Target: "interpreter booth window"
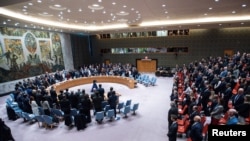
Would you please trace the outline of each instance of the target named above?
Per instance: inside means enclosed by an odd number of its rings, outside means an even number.
[[[159,53],[188,53],[188,47],[136,47],[138,48],[132,47],[134,48],[130,47],[132,48],[111,48],[103,49],[99,50],[102,51],[99,53],[105,54],[109,53],[114,54],[140,54],[149,53],[151,54],[156,53],[160,54]]]

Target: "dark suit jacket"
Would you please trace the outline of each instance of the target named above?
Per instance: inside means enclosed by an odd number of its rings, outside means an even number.
[[[105,92],[104,88],[99,88],[98,91],[101,97],[104,98],[104,94]]]
[[[67,99],[62,99],[64,100],[60,101],[60,105],[61,109],[64,113],[65,115],[70,114],[71,105],[69,100]]]
[[[170,127],[168,131],[167,136],[169,137],[169,141],[176,141],[177,135],[178,126],[177,122],[173,122]]]
[[[171,115],[175,115],[178,116],[178,108],[176,107],[171,107],[168,112],[168,116],[169,126],[170,126],[172,122],[171,117]]]
[[[231,87],[230,87],[226,89],[224,93],[224,99],[227,103],[229,100],[232,96],[232,91]]]
[[[239,94],[236,94],[236,95],[232,97],[233,106],[236,108],[240,105],[244,103],[244,94],[239,95],[238,99],[237,96]],[[237,99],[236,100],[236,98],[237,98]]]
[[[194,122],[194,117],[198,115],[200,116],[200,113],[197,111],[193,111],[189,116],[190,124],[191,126]]]
[[[203,138],[202,133],[203,125],[199,122],[195,122],[191,127],[190,133],[190,137],[192,140],[193,141],[202,141]]]

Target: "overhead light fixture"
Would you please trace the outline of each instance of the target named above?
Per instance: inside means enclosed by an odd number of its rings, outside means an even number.
[[[104,7],[98,4],[91,4],[93,5],[89,5],[88,8],[92,10],[102,10]]]
[[[119,19],[116,21],[123,23],[127,22],[129,20],[127,19]]]
[[[53,16],[53,15],[46,12],[42,12],[44,13],[38,13],[39,15],[44,16]]]
[[[116,13],[116,15],[123,16],[129,15],[129,13],[124,11],[120,11],[119,13]]]
[[[68,9],[65,7],[60,6],[62,5],[57,4],[49,6],[49,8],[55,10],[60,10],[58,11],[63,10]]]

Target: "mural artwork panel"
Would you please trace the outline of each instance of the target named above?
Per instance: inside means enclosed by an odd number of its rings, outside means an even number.
[[[0,83],[39,75],[43,74],[47,72],[54,72],[57,70],[64,70],[64,65],[62,49],[63,45],[61,43],[61,37],[59,33],[54,33],[45,31],[27,30],[16,28],[0,27]]]

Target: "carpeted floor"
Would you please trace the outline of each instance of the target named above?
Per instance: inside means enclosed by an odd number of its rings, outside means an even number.
[[[167,119],[167,115],[169,108],[170,96],[173,83],[173,78],[169,77],[157,77],[156,86],[145,87],[144,85],[138,84],[138,87],[134,89],[130,89],[123,85],[112,83],[102,83],[103,87],[107,93],[111,85],[117,93],[122,94],[119,98],[120,101],[125,101],[131,99],[132,103],[139,103],[139,108],[137,112],[136,110],[136,115],[128,114],[128,118],[122,118],[125,116],[119,113],[120,120],[110,122],[108,119],[104,119],[103,123],[99,124],[94,120],[94,116],[92,117],[92,121],[86,129],[78,131],[76,127],[70,128],[64,125],[64,122],[60,122],[58,126],[52,129],[39,128],[37,123],[31,124],[27,122],[23,122],[23,119],[18,119],[15,121],[8,120],[6,113],[5,100],[8,96],[0,97],[0,113],[1,117],[5,122],[11,129],[14,137],[17,141],[83,141],[81,140],[90,141],[99,141],[97,140],[106,141],[168,141],[168,137],[166,136],[168,124]],[[78,89],[85,89],[86,93],[90,92],[92,84],[85,85],[79,86],[69,89],[75,91]],[[178,138],[178,141],[182,141],[187,140],[184,138]],[[151,77],[155,74],[147,74]]]

